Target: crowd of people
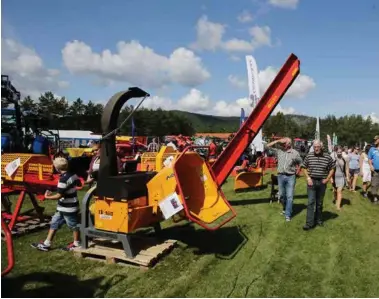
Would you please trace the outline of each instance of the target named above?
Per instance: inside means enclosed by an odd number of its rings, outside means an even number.
[[[305,157],[292,147],[292,142],[290,138],[284,138],[265,145],[277,156],[277,165],[279,192],[279,197],[283,207],[281,214],[285,216],[285,221],[291,221],[293,202],[298,169],[302,169],[307,181],[307,187],[308,201],[306,221],[303,230],[313,229],[316,225],[323,226],[322,212],[323,208],[323,202],[328,182],[332,184],[334,192],[334,200],[337,211],[341,211],[342,191],[346,188],[352,192],[356,192],[358,176],[362,176],[362,191],[363,197],[367,198],[370,190],[372,197],[372,202],[379,203],[379,134],[374,139],[373,146],[368,145],[362,150],[358,147],[351,148],[336,146],[332,153],[328,153],[320,140],[314,140],[312,150],[308,152]],[[57,193],[53,194],[47,190],[45,195],[46,199],[54,199],[58,201],[57,210],[52,219],[51,225],[46,240],[31,245],[35,248],[44,251],[49,251],[54,236],[59,227],[65,223],[73,230],[74,241],[67,246],[64,250],[71,250],[80,246],[77,216],[79,209],[79,201],[77,195],[76,186],[81,184],[77,175],[70,172],[67,159],[63,157],[56,157],[53,162],[55,168],[60,174]],[[92,144],[94,154],[88,172],[87,184],[91,184],[97,180],[97,174],[100,164],[100,144]],[[189,141],[184,138],[179,138],[173,141],[166,141],[165,145],[171,145],[180,150],[188,145]],[[209,158],[217,158],[217,144],[211,139],[207,144],[210,148]],[[160,145],[157,139],[153,139],[146,149],[151,152],[159,152]],[[117,157],[119,172],[122,170],[120,157]],[[282,148],[275,148],[274,144],[282,144]]]
[[[322,226],[323,222],[322,218],[323,202],[325,196],[327,185],[330,181],[333,187],[334,201],[337,211],[341,211],[342,191],[346,189],[352,192],[356,192],[358,177],[362,177],[362,194],[363,198],[369,198],[373,203],[378,204],[379,192],[379,134],[374,139],[373,145],[366,145],[362,150],[357,146],[351,148],[338,146],[335,146],[332,153],[328,153],[320,140],[314,140],[312,150],[302,159],[298,151],[292,148],[292,143],[290,138],[284,138],[267,144],[267,147],[274,151],[277,157],[278,164],[277,168],[278,172],[279,198],[283,205],[283,209],[282,213],[285,217],[286,221],[291,221],[292,209],[296,180],[296,170],[299,166],[302,169],[307,181],[307,189],[308,201],[306,223],[303,229],[308,231],[317,225]],[[278,143],[282,144],[282,148],[274,148],[273,146]]]

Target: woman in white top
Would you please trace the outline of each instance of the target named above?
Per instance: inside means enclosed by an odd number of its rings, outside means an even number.
[[[371,170],[368,161],[368,153],[370,149],[370,145],[366,145],[364,149],[364,151],[362,151],[360,158],[360,168],[361,170],[360,175],[362,176],[363,184],[363,196],[367,198],[367,194],[370,182],[371,182]]]

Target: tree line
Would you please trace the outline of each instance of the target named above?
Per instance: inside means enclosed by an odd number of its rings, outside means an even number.
[[[338,118],[333,115],[329,115],[324,118],[320,118],[320,126],[321,140],[326,144],[328,134],[332,138],[334,132],[337,136],[339,145],[356,146],[356,145],[363,146],[365,142],[371,143],[374,136],[379,134],[379,123],[374,123],[371,117],[364,118],[360,115],[348,115]],[[301,138],[309,140],[313,140],[315,137],[315,132],[317,119],[315,118],[292,115],[284,115],[281,113],[278,114],[269,118],[266,122],[263,128],[263,132],[266,136],[270,136],[273,134],[279,136],[288,136],[292,138]]]
[[[102,104],[91,102],[85,103],[79,98],[69,104],[65,97],[59,98],[54,96],[53,92],[46,92],[39,97],[37,101],[28,96],[23,99],[20,104],[22,110],[28,123],[33,123],[35,127],[43,129],[89,130],[95,133],[101,133],[101,116],[104,108]],[[198,115],[176,111],[167,111],[160,109],[155,110],[143,108],[138,108],[133,117],[136,135],[154,136],[175,135],[184,135],[191,136],[198,132],[206,132],[212,130],[208,133],[237,132],[239,125],[239,117],[219,118],[203,115],[200,119]],[[364,118],[360,115],[351,115],[338,118],[332,115],[328,116],[320,120],[321,139],[326,143],[326,135],[335,133],[338,137],[338,144],[350,146],[372,141],[374,135],[379,135],[379,124],[373,122],[370,117]],[[269,137],[273,135],[280,136],[287,136],[292,138],[315,139],[316,118],[278,113],[270,117],[263,126],[263,134]],[[125,119],[134,107],[126,105],[120,113],[119,124]],[[120,134],[130,135],[132,131],[132,125],[130,121],[120,129]],[[211,127],[210,123],[215,123]]]
[[[54,96],[53,92],[46,92],[39,97],[35,102],[29,95],[20,101],[20,106],[25,116],[25,120],[34,127],[42,129],[83,130],[89,130],[95,133],[102,133],[101,122],[101,118],[104,108],[102,104],[91,102],[85,103],[79,98],[69,104],[65,97],[59,98]],[[171,135],[191,135],[195,134],[195,129],[187,118],[181,116],[171,111],[165,111],[161,109],[155,110],[140,108],[133,115],[134,126],[136,135],[158,136]],[[120,113],[118,121],[120,125],[126,118],[132,110],[133,106],[125,106]],[[120,133],[126,135],[132,134],[132,120],[120,128]]]

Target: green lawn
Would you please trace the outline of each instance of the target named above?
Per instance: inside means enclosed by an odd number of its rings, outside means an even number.
[[[379,297],[379,205],[373,205],[358,194],[345,191],[343,212],[337,213],[334,209],[330,187],[325,197],[324,210],[325,227],[318,227],[312,231],[305,232],[301,229],[305,222],[306,208],[306,188],[304,179],[299,179],[297,183],[293,220],[287,224],[279,213],[281,209],[279,204],[268,204],[269,188],[259,191],[235,194],[232,189],[233,182],[230,178],[224,188],[226,195],[238,213],[237,217],[226,226],[215,232],[208,232],[194,225],[189,225],[183,222],[173,225],[169,223],[165,224],[167,237],[179,240],[179,246],[175,249],[152,269],[144,272],[134,268],[107,264],[75,258],[72,253],[56,250],[46,253],[30,248],[30,242],[44,240],[47,230],[15,239],[16,265],[13,271],[6,277],[2,279],[2,296],[21,297],[203,297]],[[65,228],[57,234],[55,246],[62,246],[71,240],[71,233]],[[53,203],[44,203],[51,213],[54,209]],[[4,247],[2,242],[2,262],[5,257]]]

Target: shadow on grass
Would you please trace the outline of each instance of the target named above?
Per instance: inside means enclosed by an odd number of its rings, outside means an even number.
[[[323,211],[322,216],[322,221],[325,222],[329,220],[330,220],[334,219],[338,217],[338,214],[327,211]]]
[[[341,204],[341,208],[342,207],[346,205],[351,205],[351,203],[350,199],[348,199],[342,198]]]
[[[2,278],[2,287],[1,289],[3,297],[17,297],[36,298],[40,297],[45,298],[61,298],[68,297],[87,298],[100,297],[104,297],[109,289],[126,277],[118,277],[118,282],[111,279],[103,285],[100,285],[104,278],[102,277],[81,281],[74,275],[69,275],[56,272],[38,272],[19,276]],[[31,289],[25,289],[25,286],[35,283],[44,284]]]
[[[203,229],[197,229],[190,223],[184,225],[171,227],[162,230],[158,236],[177,240],[185,244],[190,248],[195,248],[194,254],[198,255],[209,254],[215,254],[217,258],[226,259],[232,259],[246,243],[248,241],[248,237],[243,232],[239,226],[229,227],[222,227],[215,231],[210,231]]]
[[[270,203],[271,198],[257,198],[253,199],[247,199],[235,200],[231,200],[230,203],[232,206],[249,205],[255,204]],[[303,194],[305,195],[296,195],[295,194],[294,199],[303,199],[307,198],[307,194]],[[276,201],[272,203],[277,203],[277,201]]]
[[[292,218],[299,214],[308,207],[306,206],[308,205],[303,204],[293,204]]]
[[[266,184],[261,185],[263,186],[256,187],[252,187],[243,189],[239,189],[235,190],[235,193],[244,193],[254,191],[259,191],[264,190],[268,188],[268,185]]]

